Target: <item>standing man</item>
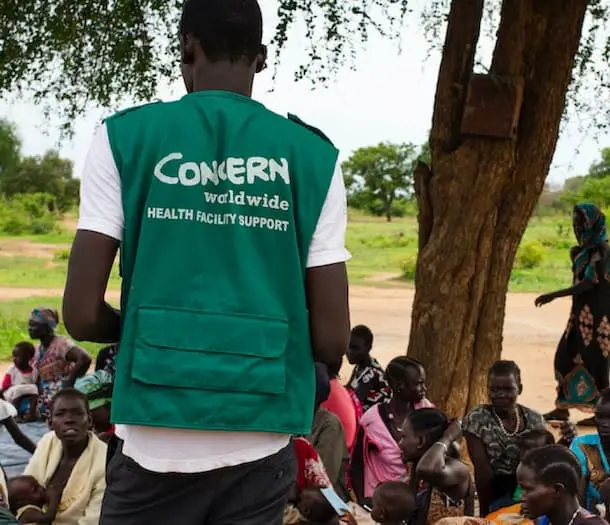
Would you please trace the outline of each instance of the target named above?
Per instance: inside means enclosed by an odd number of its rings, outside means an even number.
[[[346,197],[336,149],[323,134],[295,118],[281,118],[250,98],[254,75],[265,67],[266,49],[262,44],[262,16],[257,0],[185,0],[180,26],[182,72],[188,94],[176,102],[148,104],[110,116],[95,134],[82,179],[80,219],[71,254],[63,306],[66,326],[74,338],[109,343],[120,339],[111,416],[122,444],[110,462],[101,525],[176,523],[183,525],[280,525],[286,499],[297,475],[290,435],[310,433],[315,397],[314,359],[327,364],[337,362],[348,347],[349,327],[348,292],[345,262]],[[122,282],[120,313],[103,301],[108,279],[119,245]]]

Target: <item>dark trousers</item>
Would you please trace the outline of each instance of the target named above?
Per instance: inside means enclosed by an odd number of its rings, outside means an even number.
[[[154,524],[167,525],[281,525],[285,506],[291,489],[296,480],[296,461],[292,443],[276,454],[254,462],[197,474],[159,473],[147,471],[122,453],[122,445],[118,447],[107,468],[107,487],[103,501],[100,525],[147,525]]]

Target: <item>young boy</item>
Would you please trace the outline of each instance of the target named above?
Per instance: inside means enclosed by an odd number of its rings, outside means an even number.
[[[13,404],[24,421],[31,421],[36,419],[37,402],[38,398],[37,375],[35,370],[31,364],[35,354],[35,348],[30,342],[20,342],[15,345],[12,351],[13,364],[8,369],[2,382],[1,392],[3,398]]]

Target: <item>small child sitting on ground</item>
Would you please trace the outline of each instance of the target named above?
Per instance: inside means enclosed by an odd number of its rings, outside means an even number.
[[[13,404],[24,421],[30,421],[36,418],[38,396],[37,377],[36,371],[32,368],[31,363],[35,354],[35,348],[30,342],[20,342],[15,345],[12,351],[13,364],[8,369],[2,382],[2,397]]]
[[[8,485],[9,501],[11,510],[17,518],[20,524],[51,524],[55,519],[61,496],[60,492],[55,493],[47,490],[32,476],[27,476],[18,476],[9,480]],[[46,510],[42,509],[46,506]]]
[[[313,525],[340,525],[339,517],[335,510],[319,489],[314,487],[309,487],[302,490],[298,497],[297,507],[304,520],[300,520],[302,524]]]
[[[373,506],[371,513],[371,517],[378,523],[384,525],[402,525],[407,523],[416,509],[416,502],[414,494],[412,490],[407,483],[396,481],[380,483],[375,490],[372,502]]]

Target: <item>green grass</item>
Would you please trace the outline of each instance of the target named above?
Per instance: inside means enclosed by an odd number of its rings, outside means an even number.
[[[388,285],[405,285],[406,279],[391,279],[401,275],[405,261],[407,267],[413,266],[417,253],[417,222],[415,218],[396,219],[388,224],[385,220],[368,217],[351,211],[347,235],[347,246],[353,256],[348,266],[351,283],[355,284]],[[568,254],[569,248],[573,243],[569,216],[533,218],[526,232],[523,242],[535,245],[542,258],[535,267],[526,267],[517,261],[510,283],[510,290],[520,292],[550,290],[570,284],[570,264]],[[68,251],[73,234],[70,230],[59,234],[16,238],[12,237],[0,237],[0,246],[5,241],[29,242],[36,244],[55,245],[54,258],[39,258],[28,256],[0,256],[0,286],[40,288],[58,288],[64,285]],[[116,266],[111,276],[110,288],[118,290],[120,282]],[[6,243],[10,252],[10,243]]]
[[[417,254],[417,223],[415,218],[396,219],[389,224],[384,220],[364,216],[350,211],[350,221],[347,234],[347,245],[353,257],[348,266],[351,283],[375,286],[399,286],[408,284],[407,280],[400,278],[405,260],[412,268]],[[569,250],[574,241],[569,217],[532,218],[521,245],[531,245],[538,258],[531,268],[518,257],[510,280],[510,290],[514,292],[543,292],[570,286],[571,280]],[[0,256],[0,287],[62,288],[64,284],[68,252],[73,233],[67,231],[60,234],[24,237],[0,237],[0,246],[10,252],[16,241],[20,244],[28,241],[34,244],[55,245],[50,248],[53,257],[41,258],[29,256]],[[60,309],[60,297],[0,301],[0,361],[9,358],[12,347],[18,341],[28,339],[27,320],[30,311],[34,306],[47,305]],[[119,289],[118,269],[115,265],[109,285],[113,289]],[[84,343],[84,347],[95,356],[100,345]]]
[[[61,311],[61,298],[57,297],[36,297],[12,301],[0,302],[0,361],[6,360],[10,359],[12,349],[15,344],[20,341],[30,341],[27,329],[27,323],[29,315],[32,309],[39,306],[53,307]],[[94,358],[103,345],[91,343],[82,343],[82,347],[86,349]],[[66,334],[64,327],[61,324],[57,332],[61,334]]]

